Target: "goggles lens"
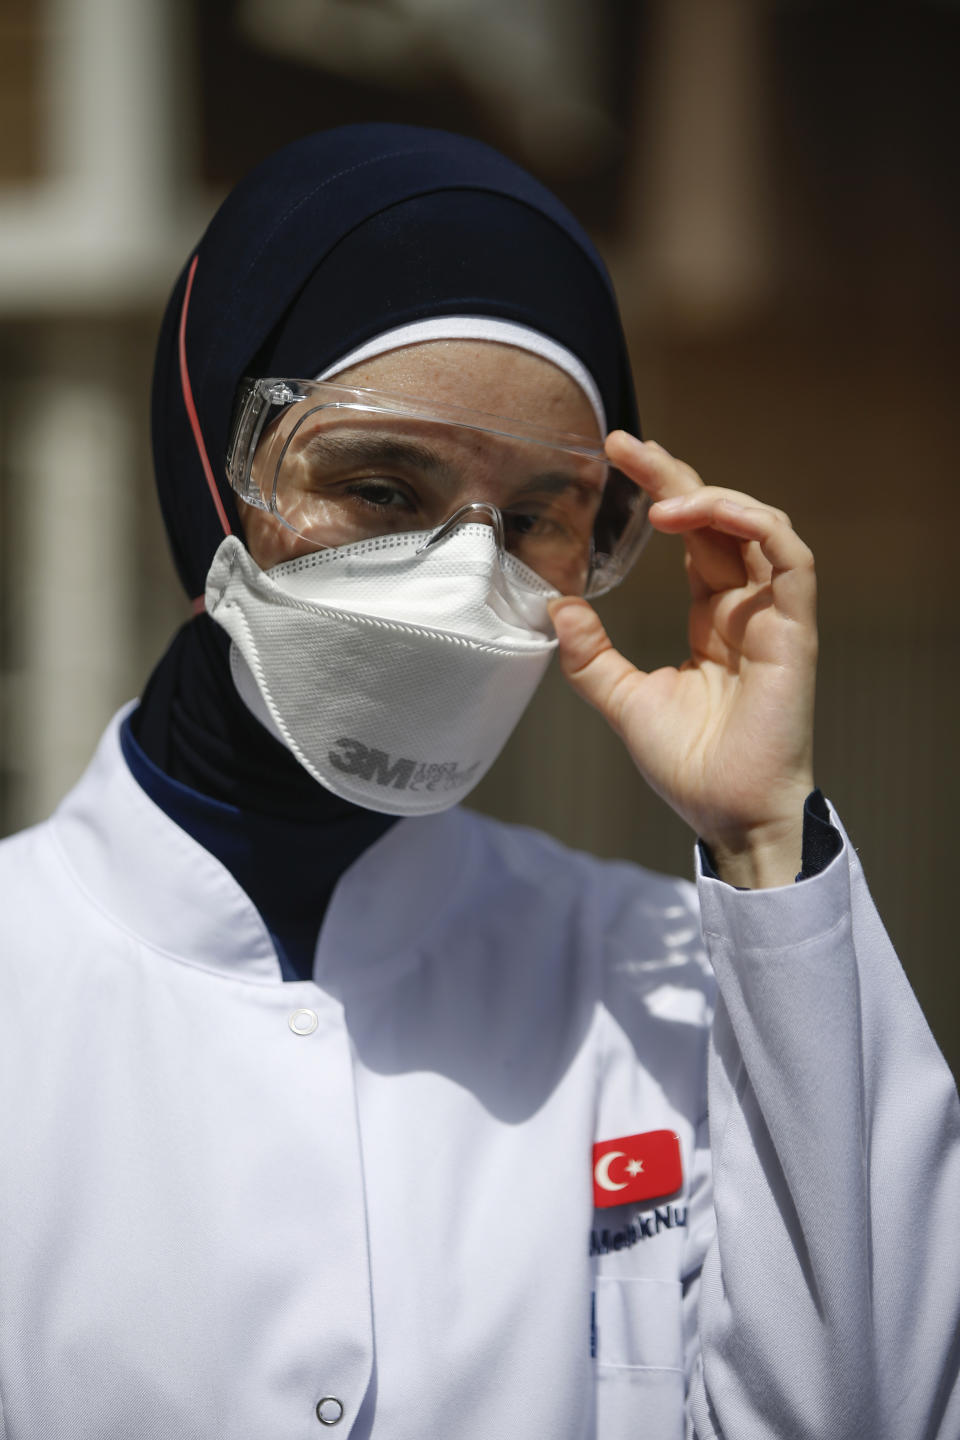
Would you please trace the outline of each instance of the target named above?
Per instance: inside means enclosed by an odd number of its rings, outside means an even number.
[[[434,531],[466,506],[495,507],[501,518],[504,548],[563,594],[597,595],[617,584],[638,554],[647,533],[647,499],[637,485],[611,466],[596,441],[549,431],[480,413],[321,382],[259,380],[245,381],[226,462],[231,485],[245,502],[270,512],[311,546],[326,549],[393,534]]]

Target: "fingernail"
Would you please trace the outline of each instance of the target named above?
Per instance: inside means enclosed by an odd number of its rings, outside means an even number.
[[[655,502],[655,506],[660,513],[673,513],[679,511],[687,505],[688,501],[688,497],[684,496],[677,496],[659,500]]]

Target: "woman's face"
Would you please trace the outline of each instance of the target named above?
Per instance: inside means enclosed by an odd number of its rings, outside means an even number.
[[[437,404],[456,406],[601,441],[593,409],[579,386],[565,373],[542,358],[507,345],[485,341],[443,340],[408,346],[347,368],[332,378],[331,383],[420,398]],[[248,550],[263,570],[310,552],[315,546],[281,522],[274,514],[240,503],[241,515]],[[472,475],[465,498],[502,505],[494,466],[483,467],[484,437],[472,437]],[[343,543],[342,537],[330,536],[328,543]]]

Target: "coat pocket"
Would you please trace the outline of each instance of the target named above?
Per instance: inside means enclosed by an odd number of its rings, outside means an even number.
[[[596,1280],[594,1320],[595,1334],[595,1354],[598,1366],[665,1369],[683,1371],[683,1345],[680,1284],[676,1281],[645,1278],[619,1278],[598,1276]]]
[[[600,1440],[683,1440],[685,1429],[685,1386],[681,1299],[681,1287],[678,1281],[641,1278],[622,1279],[602,1276],[595,1280],[594,1315],[597,1435]]]

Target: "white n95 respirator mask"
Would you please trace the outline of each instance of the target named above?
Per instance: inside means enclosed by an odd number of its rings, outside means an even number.
[[[234,681],[247,706],[320,784],[344,799],[383,813],[408,816],[434,813],[453,806],[477,784],[496,759],[536,689],[556,645],[547,612],[547,601],[560,593],[515,557],[502,551],[492,524],[463,522],[426,547],[423,532],[390,534],[313,552],[263,571],[235,536],[220,544],[206,580],[206,611],[231,637],[230,663]]]

